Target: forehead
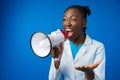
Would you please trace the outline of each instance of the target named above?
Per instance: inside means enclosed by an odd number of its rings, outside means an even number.
[[[81,12],[77,9],[73,8],[69,8],[71,9],[66,10],[64,14],[64,16],[73,16],[71,15],[81,16]]]

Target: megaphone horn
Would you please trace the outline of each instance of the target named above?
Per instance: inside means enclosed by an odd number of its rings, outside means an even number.
[[[41,57],[46,57],[50,52],[52,48],[52,47],[59,46],[59,44],[67,39],[67,33],[64,31],[58,29],[58,30],[53,32],[49,35],[44,34],[46,33],[41,32],[37,32],[32,35],[31,40],[31,47],[35,54]]]

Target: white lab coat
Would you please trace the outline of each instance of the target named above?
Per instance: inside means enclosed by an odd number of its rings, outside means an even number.
[[[95,79],[93,80],[105,80],[105,52],[104,45],[101,43],[97,41],[92,39],[87,35],[86,38],[85,42],[76,55],[75,59],[73,59],[72,54],[71,48],[70,47],[69,40],[66,40],[64,43],[64,48],[62,56],[61,61],[59,68],[60,69],[56,69],[54,66],[54,60],[52,59],[49,75],[49,80],[60,80],[60,76],[62,75],[64,79],[65,80],[85,80],[85,76],[84,72],[80,71],[75,69],[75,66],[79,66],[86,65],[94,63],[98,61],[102,61],[101,62],[98,66],[98,67],[94,69],[95,75]]]

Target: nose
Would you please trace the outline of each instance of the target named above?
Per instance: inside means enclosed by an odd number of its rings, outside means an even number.
[[[68,19],[64,24],[66,27],[71,27],[72,24],[71,23]]]

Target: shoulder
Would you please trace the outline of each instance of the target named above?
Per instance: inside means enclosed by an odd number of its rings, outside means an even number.
[[[86,35],[86,39],[84,44],[87,45],[93,45],[96,46],[94,45],[99,46],[103,46],[105,45],[101,42],[91,38],[89,35]]]
[[[92,39],[94,44],[101,45],[105,45],[103,43],[94,39]]]
[[[91,38],[91,37],[87,35],[86,38],[85,44],[89,44],[99,47],[104,47],[104,44],[101,42],[97,40]]]

